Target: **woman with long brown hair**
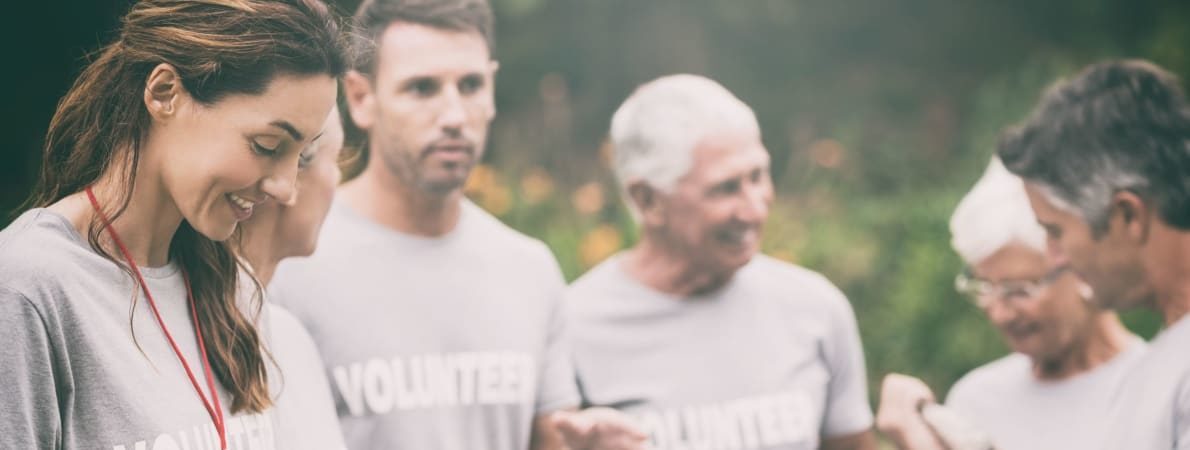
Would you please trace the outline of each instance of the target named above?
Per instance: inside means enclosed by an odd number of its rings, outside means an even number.
[[[47,133],[42,173],[28,209],[0,234],[0,378],[6,381],[0,392],[0,448],[274,449],[265,353],[254,323],[260,308],[259,286],[238,284],[239,263],[226,242],[259,203],[292,201],[301,151],[317,139],[336,96],[335,79],[346,65],[335,19],[320,0],[143,0],[126,15],[118,38],[100,51],[61,100]]]

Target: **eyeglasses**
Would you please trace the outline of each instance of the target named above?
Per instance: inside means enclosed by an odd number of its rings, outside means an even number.
[[[1035,299],[1064,273],[1069,267],[1063,266],[1052,270],[1039,279],[1031,280],[1009,280],[997,282],[988,281],[974,276],[969,268],[965,268],[956,278],[955,287],[958,292],[968,297],[973,303],[982,308],[989,306],[993,300],[997,299],[1013,303],[1031,301]]]

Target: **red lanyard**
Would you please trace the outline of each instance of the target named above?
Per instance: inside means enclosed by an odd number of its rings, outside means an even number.
[[[162,319],[150,290],[134,260],[106,216],[102,211],[89,185],[85,190],[91,204],[134,273],[146,297],[150,307],[156,319],[178,359],[181,363],[189,379],[212,419],[220,439],[221,449],[227,450],[225,429],[220,400],[216,391],[213,376],[208,361],[200,324],[198,320],[194,301],[188,276],[183,271],[183,277],[187,292],[187,299],[190,306],[196,337],[202,360],[202,364],[205,374],[212,401],[208,401],[190,367]]]

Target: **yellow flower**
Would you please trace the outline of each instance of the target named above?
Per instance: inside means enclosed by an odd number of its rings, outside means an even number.
[[[512,203],[512,195],[509,189],[503,185],[495,184],[482,193],[478,198],[479,205],[492,214],[497,216],[501,216],[507,213],[511,209]]]
[[[464,187],[464,192],[468,194],[475,194],[482,193],[490,189],[498,183],[496,171],[493,168],[485,164],[479,164],[473,168],[468,178]]]
[[[609,224],[601,224],[586,234],[580,243],[579,253],[580,261],[584,268],[589,268],[600,262],[610,256],[621,248],[622,244],[622,238],[618,230],[613,226]]]
[[[787,249],[779,249],[767,253],[769,256],[782,261],[797,264],[797,259],[793,252]]]
[[[572,195],[572,204],[576,211],[584,215],[592,215],[597,213],[602,210],[605,204],[604,192],[599,182],[589,182],[578,188]]]
[[[522,177],[520,185],[524,200],[527,204],[532,205],[538,204],[550,197],[554,191],[554,181],[550,175],[543,169],[539,167],[533,167],[526,172]]]
[[[490,166],[481,164],[474,167],[464,187],[465,194],[483,208],[494,215],[500,216],[508,212],[512,205],[512,194],[509,188],[503,184],[499,174]]]
[[[601,144],[598,151],[598,155],[599,161],[604,167],[609,168],[613,166],[615,155],[614,147],[610,140],[605,139]]]
[[[832,169],[839,168],[844,161],[846,154],[846,149],[839,141],[827,138],[818,140],[812,143],[809,148],[809,152],[811,157],[816,164],[822,167]]]

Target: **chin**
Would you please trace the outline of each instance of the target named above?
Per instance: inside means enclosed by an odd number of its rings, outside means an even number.
[[[200,234],[213,241],[225,241],[233,235],[239,223],[233,221],[228,224],[206,223],[191,221],[188,220],[192,228]]]
[[[728,276],[734,275],[734,273],[748,264],[751,260],[754,254],[749,254],[746,256],[735,256],[728,258],[720,259],[717,265],[721,270],[719,271]]]
[[[749,248],[745,250],[732,251],[729,257],[724,259],[725,263],[737,269],[749,263],[755,256],[758,252],[758,250],[754,248]]]
[[[283,257],[307,257],[313,254],[316,249],[316,244],[315,240],[311,239],[294,248]]]
[[[424,190],[432,193],[445,195],[460,189],[465,185],[466,177],[460,178],[443,177],[443,179],[431,180],[424,180],[421,184]]]
[[[1009,347],[1014,351],[1028,356],[1031,360],[1042,361],[1052,359],[1055,355],[1060,353],[1062,347],[1055,345],[1054,339],[1046,339],[1045,336],[1036,334],[1019,341],[1009,341]]]
[[[1011,351],[1013,352],[1022,354],[1026,356],[1031,360],[1037,360],[1044,357],[1044,352],[1040,351],[1035,345],[1031,345],[1028,343],[1022,342],[1020,343],[1009,340],[1008,345]]]

